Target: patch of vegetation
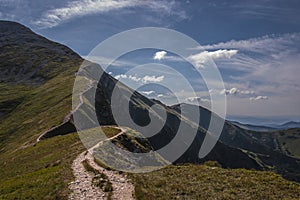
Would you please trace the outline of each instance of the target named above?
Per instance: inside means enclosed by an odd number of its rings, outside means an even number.
[[[161,199],[300,199],[300,184],[287,181],[275,173],[242,169],[225,169],[218,167],[217,163],[210,162],[202,165],[193,165],[191,164],[172,166],[156,171],[150,173],[138,174],[129,174],[135,186],[135,197],[140,200]]]
[[[165,164],[167,162],[159,154],[152,150],[152,148],[147,138],[142,138],[140,133],[131,129],[126,126],[126,133],[122,134],[110,141],[105,141],[99,145],[96,149],[95,147],[94,152],[95,159],[98,164],[104,168],[108,169],[113,168],[121,169],[130,170],[136,169],[136,166],[142,166],[144,167],[137,169],[143,171],[151,171],[152,169]],[[141,156],[134,158],[130,157],[130,155],[125,153],[123,154],[118,153],[115,148],[119,148],[125,151],[133,152],[148,153],[146,157]],[[111,145],[110,143],[111,142],[115,145]]]
[[[105,134],[106,136],[106,137],[110,138],[118,134],[119,132],[120,134],[120,130],[117,128],[105,126],[101,127],[101,128]]]
[[[94,157],[94,162],[101,167],[107,170],[113,170],[98,159],[99,158]]]

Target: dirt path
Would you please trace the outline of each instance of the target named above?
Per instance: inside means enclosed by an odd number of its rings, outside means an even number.
[[[67,115],[65,117],[62,123],[57,126],[53,127],[39,135],[40,136],[36,139],[36,143],[40,142],[43,137],[50,132],[58,128],[64,124],[71,120],[71,116],[77,111],[84,102],[83,98],[83,94],[90,90],[94,85],[95,81],[89,79],[85,77],[84,77],[89,83],[86,89],[85,89],[77,95],[79,95],[79,102],[77,106]]]
[[[68,198],[71,200],[80,200],[84,199],[91,200],[97,200],[106,199],[106,194],[101,190],[97,187],[92,185],[92,180],[93,176],[85,170],[85,169],[82,163],[86,158],[85,157],[85,152],[83,152],[74,160],[72,165],[73,173],[75,177],[75,181],[71,182],[69,185],[69,189],[72,191]]]
[[[129,200],[133,199],[134,186],[127,180],[125,176],[116,171],[111,170],[107,170],[101,167],[94,162],[94,158],[92,154],[93,150],[99,146],[103,141],[93,147],[89,149],[88,153],[82,152],[73,162],[72,168],[75,177],[75,181],[74,181],[69,184],[69,188],[71,192],[69,199],[100,199],[106,199],[107,195],[99,188],[94,187],[92,184],[92,176],[87,172],[82,164],[83,159],[88,161],[88,162],[93,168],[106,175],[111,183],[112,183],[113,191],[112,199],[117,200]],[[125,133],[126,129],[125,128],[117,127],[122,131],[114,136],[109,138],[105,140],[110,140],[115,138],[124,133]]]
[[[93,151],[94,149],[99,147],[99,144],[100,146],[103,142],[107,141],[112,140],[125,133],[127,129],[123,127],[109,126],[100,126],[103,127],[111,127],[117,129],[121,130],[119,131],[121,132],[117,134],[110,138],[104,139],[106,140],[101,141],[94,146],[89,149],[88,151],[92,154],[93,154]]]

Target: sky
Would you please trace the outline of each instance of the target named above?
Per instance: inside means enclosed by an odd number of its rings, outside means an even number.
[[[173,29],[183,33],[197,41],[202,46],[187,58],[188,62],[173,54],[163,49],[149,49],[132,52],[123,56],[113,63],[107,70],[113,76],[129,85],[140,83],[139,91],[150,98],[154,98],[168,104],[183,102],[192,103],[197,102],[204,106],[209,107],[210,95],[217,93],[227,95],[227,118],[250,123],[278,122],[278,123],[290,120],[300,121],[300,82],[298,77],[300,73],[300,0],[255,0],[251,1],[241,0],[189,0],[185,1],[165,0],[150,1],[146,0],[65,0],[0,0],[0,19],[16,21],[28,26],[34,31],[48,38],[66,45],[85,58],[93,48],[101,42],[113,35],[126,30],[142,27],[161,27]],[[196,96],[185,90],[178,85],[178,91],[171,91],[167,88],[158,85],[164,82],[175,83],[178,78],[172,70],[161,71],[156,69],[155,65],[148,65],[142,73],[133,72],[127,73],[136,65],[141,65],[150,63],[167,65],[181,73],[193,86],[197,94]],[[215,62],[221,73],[225,86],[225,90],[208,89],[203,82],[201,75],[195,73],[195,67],[199,70],[209,70],[204,65],[211,59]],[[98,62],[106,62],[103,58]]]

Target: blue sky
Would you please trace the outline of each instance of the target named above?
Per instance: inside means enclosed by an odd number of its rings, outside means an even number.
[[[234,119],[252,117],[262,119],[274,119],[275,121],[300,120],[300,82],[298,77],[300,73],[300,0],[255,0],[251,1],[237,0],[213,0],[209,1],[199,0],[176,1],[172,0],[143,1],[135,0],[85,0],[79,1],[39,0],[0,0],[0,19],[17,21],[28,26],[34,31],[51,39],[67,45],[82,56],[86,56],[98,43],[115,34],[128,29],[149,26],[170,28],[181,32],[191,37],[201,44],[205,50],[191,56],[192,61],[201,65],[207,58],[213,59],[219,68],[225,83],[226,91],[209,91],[202,86],[201,77],[194,76],[193,69],[188,64],[173,58],[177,56],[162,50],[147,50],[140,52],[134,52],[120,59],[109,69],[112,75],[124,81],[132,81],[135,74],[124,76],[127,70],[136,64],[141,64],[151,62],[170,65],[185,75],[198,91],[198,99],[181,90],[175,95],[180,95],[189,102],[196,100],[207,106],[210,93],[227,93],[228,115]],[[173,103],[170,92],[156,86],[145,86],[139,90],[151,98],[156,98],[169,104]],[[167,73],[163,74],[149,68],[149,74],[136,76],[135,82],[148,80],[148,83],[159,83],[165,80],[171,81],[172,76],[168,77]],[[157,52],[158,57],[154,59]]]

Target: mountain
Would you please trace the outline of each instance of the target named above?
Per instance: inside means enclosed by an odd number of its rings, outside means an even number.
[[[279,125],[273,124],[268,125],[275,128],[278,130],[280,130],[292,128],[300,128],[300,122],[290,121]]]
[[[63,72],[68,69],[70,64],[73,64],[81,59],[77,54],[67,47],[58,43],[50,41],[43,37],[34,33],[28,28],[15,22],[1,21],[0,24],[0,47],[1,51],[0,58],[1,64],[0,68],[1,72],[0,77],[0,82],[9,83],[14,83],[41,84]],[[66,63],[58,67],[57,68],[58,63]]]
[[[84,107],[89,107],[89,101],[81,105],[78,110],[71,112],[72,98],[72,90],[76,73],[93,80],[94,76],[87,70],[76,72],[84,60],[67,47],[51,41],[36,34],[24,26],[14,22],[0,21],[1,44],[0,85],[1,90],[0,99],[0,161],[0,199],[23,199],[27,198],[36,199],[65,199],[68,194],[68,183],[73,180],[73,175],[70,169],[74,159],[85,150],[77,134],[73,122],[73,115]],[[119,92],[119,103],[117,108],[121,114],[125,110],[124,102],[129,101],[131,118],[139,125],[148,124],[150,117],[158,122],[162,121],[159,109],[149,112],[149,108],[158,102],[166,111],[167,120],[162,129],[158,134],[143,140],[138,140],[129,135],[123,135],[115,138],[114,142],[120,146],[130,151],[136,150],[137,146],[143,152],[158,149],[167,144],[174,138],[180,124],[192,132],[196,131],[196,136],[191,145],[183,155],[174,162],[180,171],[183,163],[199,164],[209,161],[217,161],[224,169],[241,168],[274,171],[291,180],[299,181],[300,173],[297,146],[299,140],[292,144],[288,137],[299,137],[298,129],[276,133],[277,137],[243,129],[227,121],[220,139],[213,150],[203,159],[198,159],[198,153],[206,133],[211,115],[218,120],[217,115],[204,108],[186,104],[167,106],[155,100],[151,100],[137,92],[133,92],[132,97],[128,94],[133,90],[104,72],[97,85],[95,98],[97,119],[103,125],[116,125],[111,109],[111,96],[115,86]],[[200,108],[200,122],[193,121],[188,113]],[[280,179],[272,174],[265,173],[264,176],[268,177],[272,176],[272,180],[284,183],[285,186],[293,183]],[[179,141],[179,145],[185,145],[184,139],[190,139],[188,130],[185,137]],[[134,126],[128,126],[139,134],[147,135],[141,130],[136,130]],[[100,69],[98,64],[86,62],[90,68],[96,67]],[[86,127],[92,128],[95,122],[91,121]],[[252,174],[252,170],[246,170],[243,174]],[[83,95],[90,95],[89,90]],[[85,113],[88,121],[89,113]],[[283,134],[288,136],[278,138]],[[277,138],[279,142],[273,142]],[[161,155],[164,159],[167,155]],[[246,179],[246,175],[241,175]]]
[[[292,121],[281,124],[267,124],[264,126],[260,125],[244,124],[239,122],[233,121],[231,121],[231,123],[236,125],[244,129],[256,131],[263,132],[279,130],[284,130],[292,128],[300,128],[300,122],[296,122]]]
[[[272,127],[267,126],[255,125],[249,124],[245,124],[235,121],[231,121],[231,123],[235,125],[240,127],[241,128],[248,130],[263,132],[273,131],[277,129]]]

